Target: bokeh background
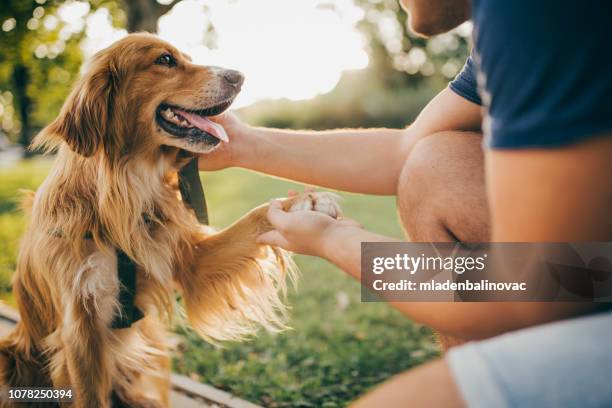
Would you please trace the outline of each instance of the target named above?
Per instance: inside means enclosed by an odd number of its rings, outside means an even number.
[[[246,83],[234,107],[242,118],[252,124],[286,128],[403,127],[411,123],[423,106],[459,72],[468,53],[471,26],[468,22],[452,32],[427,40],[407,32],[407,17],[395,0],[94,0],[88,1],[3,0],[0,9],[0,295],[7,303],[11,303],[10,278],[14,270],[18,243],[26,221],[18,206],[22,189],[36,189],[48,172],[52,158],[41,158],[25,150],[33,136],[55,117],[87,57],[130,32],[143,31],[155,32],[192,56],[196,63],[239,69],[246,74]],[[383,304],[361,303],[358,284],[324,261],[307,257],[296,257],[303,274],[297,288],[290,293],[292,330],[277,334],[263,333],[249,342],[212,348],[183,326],[176,329],[178,344],[174,361],[175,370],[267,407],[340,407],[389,376],[437,356],[438,349],[431,333]],[[221,228],[269,198],[285,195],[288,188],[301,188],[292,183],[237,169],[203,174],[213,224]],[[373,231],[401,238],[402,234],[395,210],[394,198],[342,194],[345,212]]]

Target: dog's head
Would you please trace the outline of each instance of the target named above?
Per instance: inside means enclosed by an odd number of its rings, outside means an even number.
[[[214,149],[226,136],[222,129],[207,118],[221,113],[228,108],[240,90],[244,79],[241,73],[217,67],[194,65],[190,58],[166,42],[150,34],[131,34],[96,54],[89,64],[83,76],[66,101],[57,119],[44,130],[41,134],[59,136],[76,152],[87,157],[103,152],[112,160],[135,152],[159,149],[163,146],[173,146],[195,153],[202,153]]]

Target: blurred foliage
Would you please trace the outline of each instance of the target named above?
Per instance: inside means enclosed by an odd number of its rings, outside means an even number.
[[[243,109],[241,113],[249,122],[264,126],[320,129],[338,127],[403,127],[413,121],[426,103],[448,83],[460,70],[469,52],[469,38],[471,34],[471,24],[467,23],[451,32],[428,39],[413,34],[408,28],[407,21],[408,17],[396,0],[353,0],[362,9],[365,15],[358,25],[366,40],[370,62],[366,69],[346,73],[333,91],[309,101],[265,101]],[[323,3],[330,11],[335,9],[334,1]]]
[[[45,0],[29,1],[8,0],[0,10],[0,18],[2,33],[0,37],[0,88],[2,92],[0,102],[2,109],[2,127],[15,135],[20,133],[20,141],[24,144],[29,141],[32,127],[37,120],[46,120],[45,113],[50,106],[61,104],[67,93],[72,74],[77,71],[81,61],[77,38],[66,34],[61,34],[63,26],[53,14],[57,7],[56,3],[51,1],[44,7]],[[29,121],[32,114],[34,121]]]
[[[358,26],[364,33],[370,48],[369,52],[371,60],[370,68],[375,75],[383,77],[385,86],[390,89],[400,87],[410,86],[414,87],[425,81],[432,80],[441,80],[445,82],[456,75],[462,66],[468,52],[468,44],[467,40],[471,33],[469,24],[451,32],[428,39],[415,35],[408,29],[406,12],[400,7],[397,0],[354,0],[356,4],[364,10],[364,17]]]
[[[10,279],[15,269],[18,249],[19,240],[25,230],[25,221],[23,213],[20,209],[20,202],[26,190],[35,190],[45,178],[49,168],[50,160],[38,160],[36,161],[23,161],[17,166],[10,168],[0,168],[0,294],[10,291]]]
[[[435,77],[414,85],[387,87],[381,77],[369,68],[361,71],[352,71],[344,73],[339,83],[331,92],[306,101],[294,101],[284,100],[262,101],[242,109],[239,112],[241,117],[250,123],[262,126],[301,129],[318,129],[364,127],[391,127],[400,128],[405,126],[415,118],[426,103],[442,88],[446,85],[446,81]]]

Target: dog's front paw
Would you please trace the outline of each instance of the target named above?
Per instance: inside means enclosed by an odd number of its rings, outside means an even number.
[[[320,212],[335,218],[339,218],[342,214],[338,202],[340,198],[335,194],[327,192],[307,192],[299,195],[288,200],[286,209],[288,212],[305,211],[315,211]]]

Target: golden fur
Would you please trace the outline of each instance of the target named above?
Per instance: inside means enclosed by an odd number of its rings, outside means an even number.
[[[291,272],[290,260],[280,250],[255,244],[255,236],[269,229],[265,206],[257,208],[220,233],[199,225],[192,211],[181,202],[177,184],[177,172],[193,155],[188,146],[168,135],[155,124],[155,110],[160,103],[165,102],[202,109],[228,96],[219,80],[218,69],[193,65],[182,53],[152,35],[134,33],[97,54],[67,100],[58,118],[38,135],[34,144],[58,151],[54,166],[32,201],[30,222],[22,241],[13,288],[21,319],[14,332],[0,343],[0,381],[3,386],[48,386],[73,388],[77,407],[109,407],[114,400],[133,407],[169,406],[169,364],[165,328],[174,312],[174,286],[181,292],[190,325],[205,339],[212,341],[244,339],[262,326],[272,330],[282,328],[285,308],[281,299],[287,274]],[[136,304],[147,316],[128,329],[114,330],[109,325],[119,310],[115,247],[123,250],[138,266]],[[171,53],[178,62],[174,70],[153,63],[162,53]],[[297,200],[317,199],[312,195],[284,201],[287,208]],[[92,233],[92,239],[84,239],[86,233]]]

